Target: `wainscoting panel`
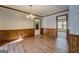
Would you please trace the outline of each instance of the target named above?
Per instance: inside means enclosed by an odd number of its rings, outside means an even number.
[[[48,28],[43,28],[43,34],[47,35],[52,38],[56,38],[57,34],[56,33],[56,29]]]
[[[19,29],[15,30],[0,30],[0,42],[7,41],[9,41],[10,39],[10,41],[18,39],[20,37],[27,37],[34,36],[34,29]]]
[[[69,48],[69,52],[72,53],[78,53],[79,51],[79,35],[69,34],[68,37]]]

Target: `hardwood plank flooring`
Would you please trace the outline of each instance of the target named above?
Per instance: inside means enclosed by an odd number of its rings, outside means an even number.
[[[25,38],[22,40],[15,41],[7,44],[0,47],[0,50],[5,50],[9,52],[7,53],[67,53],[68,51],[68,47],[66,39],[58,38],[57,39],[48,37],[49,36],[41,35],[39,36],[32,37],[26,38]]]

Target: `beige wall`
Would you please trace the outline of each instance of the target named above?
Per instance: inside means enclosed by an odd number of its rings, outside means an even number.
[[[0,7],[0,30],[4,30],[13,29],[25,29],[34,28],[34,21],[26,18],[26,14],[25,14],[21,12],[11,10],[4,8]]]
[[[66,12],[63,12],[49,16],[43,18],[43,28],[52,28],[56,29],[56,16],[63,15],[64,14],[68,14],[68,11],[64,11]]]
[[[4,8],[0,7],[0,30],[4,30],[13,29],[25,29],[34,28],[34,21],[32,20],[30,20],[26,18],[26,14],[16,11],[11,10]],[[41,23],[42,24],[41,27],[44,28],[56,28],[56,16],[64,14],[67,14],[69,12],[63,12],[58,14],[57,14],[45,17],[43,19]]]

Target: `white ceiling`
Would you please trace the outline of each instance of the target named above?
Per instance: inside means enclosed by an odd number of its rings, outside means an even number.
[[[68,9],[69,9],[69,6],[67,5],[32,5],[32,13],[37,15],[44,16],[46,15],[55,13],[61,11]],[[7,5],[5,6],[13,8],[24,11],[29,12],[29,5]]]

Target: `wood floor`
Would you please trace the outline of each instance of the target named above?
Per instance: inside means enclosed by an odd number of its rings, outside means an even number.
[[[0,50],[5,50],[9,52],[7,53],[67,53],[68,51],[68,47],[66,39],[60,38],[54,39],[53,37],[53,39],[49,37],[44,35],[40,35],[40,36],[31,37],[22,39],[20,38],[19,40],[15,41],[12,42],[0,47]]]

